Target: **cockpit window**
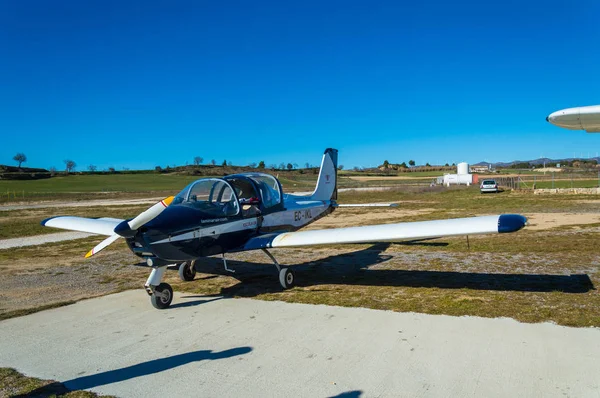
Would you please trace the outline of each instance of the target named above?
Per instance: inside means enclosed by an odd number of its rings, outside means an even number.
[[[216,217],[231,216],[238,214],[239,210],[239,206],[232,189],[229,184],[222,180],[216,179],[201,179],[190,184],[179,193],[174,199],[173,204],[184,204],[196,208]]]
[[[281,202],[281,194],[277,180],[277,179],[270,175],[266,174],[253,174],[248,177],[252,179],[257,183],[262,198],[262,202],[265,208],[273,207]]]

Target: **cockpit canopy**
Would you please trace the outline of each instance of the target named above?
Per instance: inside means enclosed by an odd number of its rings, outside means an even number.
[[[240,211],[240,205],[245,206],[262,204],[262,208],[266,210],[273,208],[282,202],[282,194],[280,185],[277,179],[271,175],[259,173],[246,173],[227,176],[223,179],[215,178],[200,179],[189,184],[176,196],[173,202],[174,205],[181,204],[195,208],[215,217],[229,217],[237,215]]]
[[[234,216],[239,213],[239,205],[232,188],[227,182],[221,179],[211,178],[206,179],[201,179],[191,183],[182,190],[174,199],[173,204],[183,204],[197,209],[216,217],[224,217]]]
[[[277,179],[269,174],[257,173],[244,173],[242,174],[238,174],[226,176],[224,179],[232,185],[238,197],[241,201],[252,197],[259,197],[265,209],[268,209],[281,203],[282,199],[282,195],[280,185]],[[255,187],[259,189],[257,193]]]

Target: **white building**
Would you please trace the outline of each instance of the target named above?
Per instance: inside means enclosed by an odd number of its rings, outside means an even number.
[[[457,174],[446,174],[442,177],[438,177],[437,182],[443,184],[447,186],[452,185],[469,185],[473,184],[473,174],[469,174],[469,166],[467,162],[462,162],[457,165]]]

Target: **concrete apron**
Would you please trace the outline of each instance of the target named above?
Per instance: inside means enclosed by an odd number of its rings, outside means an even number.
[[[27,375],[64,382],[67,387],[123,397],[162,396],[257,396],[404,396],[529,397],[598,396],[600,392],[600,330],[570,328],[547,324],[524,324],[508,319],[439,316],[350,308],[269,302],[247,299],[223,299],[177,294],[172,308],[161,311],[152,308],[144,291],[136,290],[83,301],[73,305],[0,322],[0,367],[13,367]]]

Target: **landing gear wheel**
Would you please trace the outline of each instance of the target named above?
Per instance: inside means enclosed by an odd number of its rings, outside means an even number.
[[[194,261],[188,261],[180,264],[178,273],[181,280],[184,281],[193,281],[196,275],[196,270],[194,266]]]
[[[169,284],[165,283],[161,283],[153,289],[153,293],[151,296],[151,302],[154,307],[158,309],[165,309],[169,307],[172,301],[173,297],[173,290]]]
[[[288,289],[293,287],[295,283],[295,275],[293,271],[291,269],[287,268],[281,268],[280,272],[279,273],[279,280],[281,285],[284,289]]]

